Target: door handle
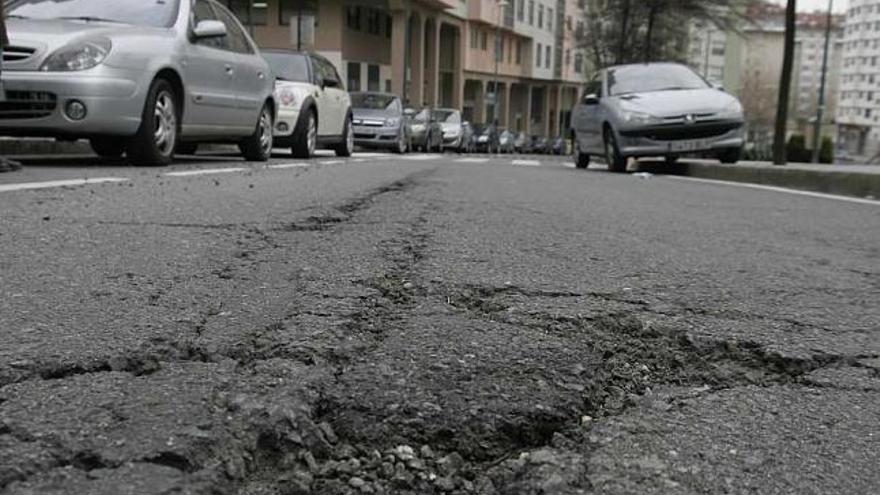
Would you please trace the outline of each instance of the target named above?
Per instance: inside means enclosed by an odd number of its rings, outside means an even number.
[[[225,65],[225,71],[228,76],[230,76],[234,75],[234,68],[230,65]]]

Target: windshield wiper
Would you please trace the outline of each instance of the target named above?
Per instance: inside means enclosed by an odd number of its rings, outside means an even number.
[[[127,24],[121,21],[92,16],[65,16],[63,17],[59,17],[56,19],[67,20],[78,20],[86,22],[102,22],[122,24]]]

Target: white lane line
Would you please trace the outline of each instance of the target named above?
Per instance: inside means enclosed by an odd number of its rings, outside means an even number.
[[[186,177],[204,175],[222,174],[242,172],[250,169],[237,167],[235,168],[228,168],[206,169],[172,172],[165,173],[164,176],[173,177]]]
[[[402,157],[403,160],[414,161],[422,161],[433,160],[438,159],[442,157],[442,155],[432,154],[425,154],[423,155],[413,155]]]
[[[108,183],[126,182],[130,180],[126,178],[120,178],[106,177],[104,178],[80,179],[62,180],[39,182],[21,183],[0,185],[0,192],[41,189],[50,188],[78,186]]]
[[[536,160],[514,160],[513,159],[512,164],[518,166],[526,166],[537,167],[541,166],[541,162]]]
[[[720,180],[675,176],[664,176],[662,177],[683,181],[698,182],[717,185],[755,189],[804,196],[869,205],[880,206],[880,201],[876,200],[835,195],[822,193],[798,190],[766,185],[724,181]]]
[[[352,160],[353,163],[363,163],[369,161],[365,158],[357,158]]]
[[[273,169],[285,169],[302,168],[306,168],[310,166],[309,164],[305,163],[288,163],[286,164],[280,164],[270,165],[266,168]]]
[[[335,165],[347,163],[343,160],[324,160],[317,163],[324,165]]]
[[[456,160],[455,159],[455,163],[473,163],[477,164],[481,163],[485,163],[489,162],[489,158],[465,158]]]
[[[366,152],[360,153],[362,152],[358,152],[353,154],[353,156],[361,158],[378,158],[392,156],[391,154],[385,153]]]

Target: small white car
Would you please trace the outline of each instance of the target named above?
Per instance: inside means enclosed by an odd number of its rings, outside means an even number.
[[[262,50],[262,54],[270,66],[276,79],[275,94],[278,110],[274,132],[275,146],[279,148],[290,148],[296,158],[311,158],[319,147],[333,150],[340,157],[351,156],[354,146],[351,100],[336,69],[330,61],[319,55],[286,50]]]

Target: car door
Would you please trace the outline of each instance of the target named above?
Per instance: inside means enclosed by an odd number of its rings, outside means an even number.
[[[343,133],[343,128],[346,116],[348,96],[345,90],[345,88],[339,75],[332,63],[320,56],[314,56],[315,60],[320,67],[321,72],[323,79],[323,87],[322,91],[325,99],[328,110],[332,115],[332,119],[325,119],[327,123],[326,135],[333,136],[341,136]]]
[[[261,57],[257,55],[257,51],[240,24],[235,18],[224,6],[215,6],[218,16],[227,27],[228,33],[227,40],[228,48],[232,55],[234,76],[233,81],[236,98],[237,115],[236,122],[247,130],[252,132],[257,122],[268,92],[267,86],[269,69],[267,64]]]
[[[575,125],[576,133],[581,149],[591,152],[602,152],[602,117],[601,100],[603,93],[602,73],[595,76],[585,87],[584,95],[578,103],[578,108]]]
[[[318,113],[318,132],[319,136],[329,136],[334,134],[334,129],[336,128],[333,96],[324,82],[328,79],[327,68],[320,57],[312,55],[310,58],[315,78],[314,83],[317,87],[317,91],[314,97]]]
[[[220,37],[196,39],[191,32],[189,42],[186,47],[182,65],[183,77],[187,95],[187,100],[183,121],[183,134],[193,136],[212,136],[224,134],[226,125],[235,122],[237,111],[237,101],[234,84],[234,56],[228,48],[228,37]],[[200,22],[208,20],[220,20],[209,0],[195,0],[192,11],[191,30]]]

